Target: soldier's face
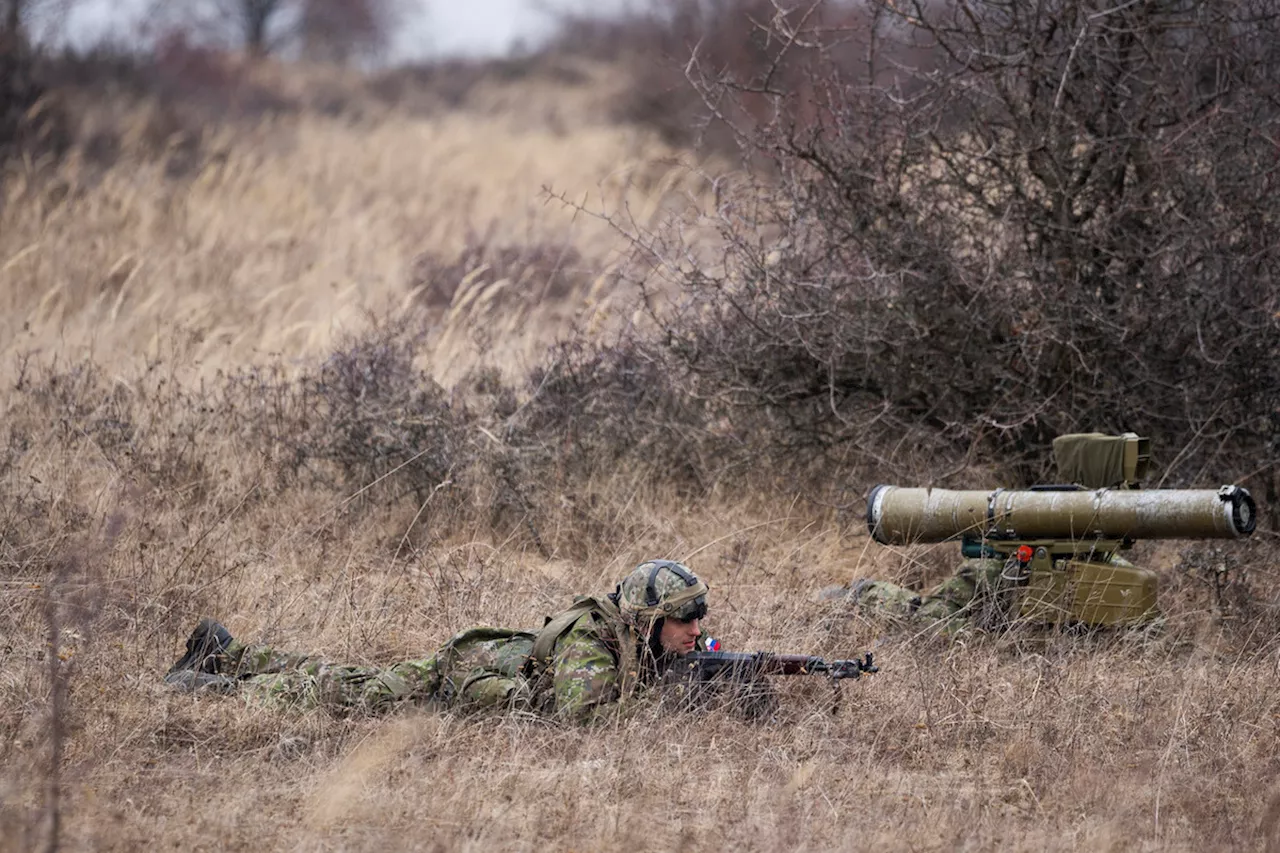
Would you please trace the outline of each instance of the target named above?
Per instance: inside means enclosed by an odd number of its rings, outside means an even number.
[[[682,620],[667,618],[663,623],[659,637],[659,643],[666,652],[677,655],[684,655],[694,650],[697,638],[701,635],[699,619]]]

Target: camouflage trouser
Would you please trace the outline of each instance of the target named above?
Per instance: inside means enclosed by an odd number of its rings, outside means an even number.
[[[1004,561],[991,559],[966,559],[951,577],[937,585],[924,595],[887,581],[861,581],[855,584],[850,593],[860,609],[881,614],[927,620],[958,620],[970,618],[983,604],[999,605],[995,598],[1002,588],[1001,575],[1004,570]]]
[[[237,678],[241,693],[268,704],[301,707],[325,707],[373,712],[382,711],[405,701],[471,709],[517,706],[527,701],[528,685],[519,671],[532,648],[534,634],[504,629],[474,628],[454,636],[431,657],[401,662],[386,668],[338,664],[313,655],[289,652],[264,645],[233,644],[220,658],[219,673]]]

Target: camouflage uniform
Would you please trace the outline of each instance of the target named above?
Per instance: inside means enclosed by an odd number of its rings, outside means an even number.
[[[293,653],[265,645],[246,645],[236,642],[220,655],[215,670],[236,680],[239,692],[262,703],[306,708],[324,706],[366,711],[382,711],[402,701],[482,706],[509,703],[520,691],[519,670],[534,638],[529,633],[478,627],[455,635],[431,657],[404,661],[385,668],[339,664],[314,655]]]
[[[300,707],[324,707],[377,712],[408,701],[442,708],[527,710],[582,722],[655,680],[672,660],[649,641],[667,614],[677,618],[705,614],[706,587],[678,562],[649,561],[636,568],[613,594],[602,599],[579,597],[567,611],[547,619],[540,632],[481,627],[461,632],[449,640],[432,657],[401,662],[386,668],[337,664],[312,655],[292,653],[264,645],[245,645],[226,636],[213,653],[194,662],[194,668],[214,677],[214,686],[272,704]],[[195,686],[204,682],[173,678],[188,673],[183,660],[166,677],[171,683]],[[637,603],[648,596],[658,600],[647,608]],[[188,644],[189,659],[197,635]]]
[[[924,595],[902,586],[886,581],[864,580],[856,582],[848,589],[847,595],[863,610],[901,617],[910,617],[925,620],[947,620],[966,617],[999,588],[1003,562],[989,559],[965,559],[952,576],[937,585]]]
[[[861,611],[923,621],[946,622],[953,628],[972,623],[981,628],[1001,627],[1018,617],[1018,581],[1007,577],[1006,564],[1004,560],[985,558],[963,559],[954,574],[922,595],[908,588],[887,581],[869,580],[856,581],[849,587],[839,587],[825,594],[827,598],[848,597]],[[1106,560],[1114,566],[1133,568],[1134,564],[1117,555],[1110,555]]]

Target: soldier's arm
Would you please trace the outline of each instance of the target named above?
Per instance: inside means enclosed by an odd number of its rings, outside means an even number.
[[[598,632],[580,622],[568,631],[557,644],[553,664],[553,684],[555,715],[576,722],[590,722],[620,698],[620,676],[618,664],[613,652]]]

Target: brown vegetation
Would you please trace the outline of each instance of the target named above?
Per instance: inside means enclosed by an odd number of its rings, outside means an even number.
[[[848,58],[816,46],[855,25],[840,17],[752,15],[769,49],[733,71],[689,64],[697,107],[747,97],[722,118],[751,173],[608,114],[629,83],[616,67],[582,56],[401,72],[371,83],[345,73],[174,54],[192,69],[177,100],[126,62],[112,77],[67,63],[45,81],[68,110],[65,151],[6,162],[0,256],[0,849],[181,847],[349,849],[1269,849],[1280,844],[1279,729],[1280,596],[1274,519],[1246,543],[1139,543],[1134,560],[1161,569],[1163,624],[1141,633],[953,635],[869,621],[817,591],[865,575],[926,584],[951,570],[956,547],[882,549],[864,535],[862,495],[878,479],[986,486],[1047,475],[1048,440],[1056,430],[1131,428],[1150,433],[1170,485],[1247,481],[1264,501],[1275,476],[1275,209],[1264,145],[1276,129],[1268,60],[1221,20],[1233,50],[1205,107],[1196,63],[1170,66],[1140,17],[1152,4],[1125,4],[1121,29],[1090,30],[1092,7],[1056,3],[1064,25],[1024,67],[980,65],[1019,51],[950,52],[950,72],[883,88],[841,85]],[[714,588],[710,628],[730,648],[878,655],[883,673],[833,693],[820,678],[791,681],[776,719],[752,724],[641,703],[607,725],[581,731],[531,719],[401,713],[383,720],[271,712],[225,698],[172,694],[159,681],[198,616],[217,615],[236,633],[370,664],[420,656],[470,624],[534,626],[578,592],[605,590],[642,558],[685,558]],[[1027,35],[1005,19],[899,19],[901,3],[872,14],[888,46],[923,27],[932,42]],[[1149,98],[1111,103],[1088,96],[1116,56],[1133,36]],[[1057,117],[1034,157],[1001,148],[1038,126],[1025,104]],[[1049,94],[1019,101],[999,82],[1050,79]],[[771,77],[771,62],[804,42],[804,60]],[[893,56],[943,63],[914,42]],[[805,106],[791,113],[787,86],[803,87]],[[648,27],[634,30],[637,54],[652,43]]]
[[[707,104],[770,102],[752,116],[720,108],[750,160],[772,162],[703,211],[725,247],[717,263],[683,264],[691,249],[683,228],[635,232],[642,281],[684,293],[675,312],[655,312],[672,363],[689,372],[694,391],[743,429],[821,448],[843,446],[873,460],[904,435],[901,457],[911,464],[918,449],[967,460],[992,454],[1024,466],[1024,479],[1041,476],[1052,436],[1082,429],[1135,429],[1178,451],[1164,470],[1167,485],[1201,478],[1208,469],[1250,477],[1273,493],[1280,447],[1280,379],[1271,356],[1280,344],[1275,136],[1280,124],[1280,78],[1274,53],[1280,14],[1271,4],[1240,1],[1190,19],[1181,5],[1137,4],[1111,10],[1092,3],[1044,2],[1027,11],[1019,4],[986,4],[980,14],[961,4],[887,4],[865,20],[856,37],[817,16],[778,16],[769,32],[777,46],[777,61],[718,72],[692,65],[692,82]],[[860,72],[849,55],[866,57]]]

